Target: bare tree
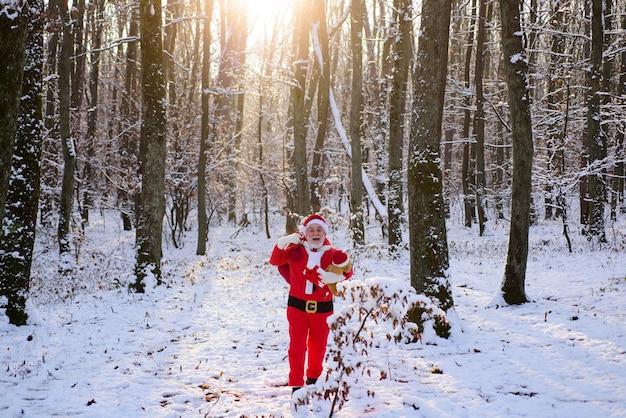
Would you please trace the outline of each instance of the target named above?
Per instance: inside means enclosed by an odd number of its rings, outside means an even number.
[[[221,9],[221,32],[219,66],[216,82],[212,90],[215,94],[209,146],[210,155],[214,156],[223,155],[220,162],[222,168],[216,177],[228,193],[224,198],[225,204],[223,210],[227,213],[228,221],[232,224],[236,224],[236,202],[237,190],[235,185],[237,157],[239,146],[241,123],[241,114],[243,107],[244,91],[241,90],[241,82],[245,61],[245,48],[247,37],[247,21],[246,12],[241,0],[228,0]]]
[[[484,235],[486,218],[485,211],[485,190],[486,186],[485,171],[485,112],[484,107],[485,101],[483,85],[484,65],[486,27],[486,11],[487,9],[486,0],[478,0],[479,4],[478,27],[476,45],[475,76],[476,100],[476,108],[474,129],[476,138],[476,177],[475,182],[476,204],[480,236]]]
[[[389,129],[389,86],[394,65],[392,45],[396,38],[396,29],[387,19],[388,14],[385,11],[385,1],[379,0],[380,8],[380,26],[384,28],[383,37],[383,43],[380,54],[380,74],[378,79],[371,80],[378,85],[373,88],[374,92],[378,91],[378,98],[374,94],[373,114],[377,118],[373,124],[373,133],[374,139],[372,148],[375,153],[375,171],[376,191],[380,200],[384,200],[385,189],[387,185],[385,180],[388,167],[387,148],[386,142]],[[382,228],[383,238],[386,234],[388,225],[383,223]],[[371,46],[370,50],[375,49]]]
[[[365,239],[363,204],[362,154],[362,146],[363,104],[363,62],[363,24],[364,4],[363,0],[353,0],[351,11],[351,25],[352,75],[352,93],[350,117],[351,161],[351,192],[350,196],[351,208],[351,234],[355,245],[365,245]]]
[[[261,45],[263,59],[259,77],[257,131],[258,165],[259,168],[266,166],[266,148],[264,138],[269,131],[269,126],[271,126],[271,120],[273,104],[271,99],[277,95],[272,93],[272,87],[270,83],[272,78],[275,55],[279,37],[280,23],[278,16],[273,27],[271,35],[269,39],[264,39]],[[271,177],[265,170],[261,169],[259,173],[259,179],[261,191],[262,217],[266,235],[268,239],[271,237],[269,211],[270,213],[270,199],[268,181]],[[272,155],[271,146],[267,154]]]
[[[163,70],[162,23],[162,9],[160,0],[140,0],[142,83],[143,104],[140,151],[140,172],[142,176],[142,186],[139,200],[136,238],[137,256],[135,269],[136,281],[131,286],[136,292],[143,293],[145,289],[144,279],[152,274],[158,285],[162,282],[161,264],[162,250],[162,231],[165,208],[165,170],[166,148],[166,125],[165,86]]]
[[[124,229],[128,231],[132,229],[134,214],[135,221],[138,214],[135,207],[138,197],[138,184],[137,175],[139,170],[138,165],[138,150],[137,145],[139,137],[139,131],[136,127],[139,117],[137,93],[139,85],[138,76],[138,47],[140,14],[137,6],[131,6],[128,34],[129,40],[126,44],[126,52],[124,82],[124,93],[121,99],[120,111],[121,115],[120,124],[120,141],[119,148],[121,172],[121,183],[117,188],[118,197]]]
[[[616,135],[616,157],[615,178],[613,182],[612,219],[616,219],[618,210],[622,213],[626,212],[626,208],[624,205],[624,194],[626,170],[625,169],[626,156],[625,143],[626,121],[622,120],[621,126]],[[620,100],[622,106],[626,106],[626,49],[622,51],[620,65],[621,70],[618,83],[617,94]],[[623,33],[626,33],[626,12],[622,16],[621,26]]]
[[[522,34],[520,22],[521,0],[500,0],[502,36],[502,50],[506,72],[509,97],[509,116],[511,124],[513,149],[513,167],[511,209],[511,222],[507,257],[504,276],[500,289],[506,304],[520,304],[528,301],[525,292],[525,281],[528,251],[528,238],[530,222],[531,200],[531,183],[533,152],[532,127],[529,105],[530,100],[527,82],[528,63],[522,41]]]
[[[564,54],[565,41],[562,33],[564,25],[564,13],[561,0],[557,0],[552,5],[552,17],[551,22],[556,33],[552,36],[549,72],[552,76],[547,79],[547,105],[550,116],[562,114],[561,104],[565,101],[565,91],[564,80],[560,73]],[[548,156],[547,167],[548,173],[558,178],[564,173],[564,156],[563,147],[565,129],[558,129],[554,127],[548,134],[546,144]],[[555,187],[554,182],[547,182],[546,186],[545,209],[545,219],[551,219],[562,214],[556,202],[559,198],[560,191]],[[565,126],[569,115],[564,114]]]
[[[68,0],[60,0],[59,8],[63,29],[63,35],[59,61],[59,115],[60,137],[63,153],[64,164],[62,185],[59,210],[58,230],[58,238],[60,258],[59,269],[60,273],[66,273],[72,270],[73,266],[71,255],[71,223],[72,217],[76,164],[76,149],[71,130],[70,110],[71,74],[71,59],[74,47],[71,14],[68,5]]]
[[[17,325],[26,325],[27,315],[25,307],[28,292],[35,239],[40,185],[40,162],[43,139],[42,91],[44,6],[42,0],[34,0],[29,3],[28,22],[28,34],[25,55],[27,64],[24,68],[23,82],[14,157],[5,214],[1,219],[0,238],[0,295],[6,297],[8,301],[6,311],[10,323]]]
[[[475,218],[474,210],[475,204],[473,197],[474,179],[473,156],[475,148],[471,142],[470,137],[471,113],[471,107],[472,95],[469,94],[471,79],[470,75],[472,54],[474,46],[476,13],[476,0],[472,0],[467,33],[467,39],[464,66],[464,83],[465,91],[463,101],[463,123],[461,135],[464,141],[463,148],[462,175],[461,181],[463,190],[464,212],[464,223],[466,227],[471,227],[472,222]]]
[[[451,0],[425,0],[422,4],[421,26],[413,81],[413,109],[411,117],[411,131],[408,162],[409,222],[411,266],[411,284],[416,291],[432,298],[442,310],[447,311],[453,307],[453,299],[447,276],[449,261],[441,169],[439,163],[442,138],[442,127],[448,56],[449,31],[451,14]],[[447,338],[451,327],[443,318],[436,318],[434,328],[437,335]],[[411,312],[411,319],[419,325],[422,311]]]
[[[237,224],[237,204],[240,199],[239,192],[236,186],[240,160],[242,138],[244,134],[244,116],[246,92],[243,79],[246,62],[246,49],[248,33],[248,21],[247,10],[244,0],[231,0],[234,6],[230,18],[232,46],[227,46],[233,55],[233,82],[232,86],[233,102],[231,110],[233,115],[233,140],[231,146],[227,147],[229,157],[225,182],[227,189],[236,191],[228,194],[228,219],[233,224]],[[244,213],[240,219],[245,225],[247,215]]]
[[[316,52],[314,56],[317,64],[315,68],[316,80],[318,85],[317,89],[318,93],[317,97],[317,133],[311,160],[310,181],[311,207],[314,212],[318,212],[321,209],[319,183],[323,172],[322,167],[322,155],[327,134],[329,107],[329,101],[331,77],[331,72],[329,46],[329,38],[326,20],[326,2],[322,0],[313,0],[312,5],[313,18],[312,25],[314,33],[314,48]],[[311,88],[316,87],[311,84]]]
[[[28,15],[25,10],[11,10],[8,5],[3,4],[0,10],[0,54],[2,61],[0,68],[0,126],[3,126],[0,130],[0,220],[3,216],[5,203],[7,197],[12,158],[14,147],[22,82],[25,52],[27,40]]]
[[[210,95],[209,91],[210,83],[211,41],[210,23],[213,11],[213,0],[204,0],[203,38],[202,59],[202,94],[201,102],[202,110],[200,147],[198,165],[198,184],[197,188],[198,194],[198,233],[196,255],[202,255],[206,254],[206,242],[208,238],[208,220],[206,198],[206,175],[207,155],[206,155],[211,129],[209,125],[210,113]],[[203,0],[198,0],[199,4]]]
[[[39,209],[41,222],[46,227],[52,225],[52,216],[55,204],[55,194],[50,186],[58,177],[53,164],[45,164],[46,158],[52,155],[55,145],[60,145],[58,119],[58,103],[56,99],[58,91],[58,77],[52,76],[58,74],[58,55],[61,30],[62,26],[59,13],[59,0],[50,0],[46,7],[46,23],[45,32],[48,33],[45,66],[45,81],[46,91],[44,125],[44,141],[42,153],[42,166],[41,177],[42,189],[40,195]]]
[[[100,60],[103,31],[103,15],[105,0],[98,0],[90,10],[88,22],[89,20],[91,28],[92,40],[90,58],[89,92],[88,101],[89,111],[87,114],[87,130],[85,140],[85,156],[83,166],[81,179],[82,187],[82,207],[81,213],[83,223],[89,224],[89,211],[93,205],[94,197],[94,169],[92,165],[95,154],[97,128],[97,124],[99,113],[99,89],[100,67]]]
[[[309,61],[309,50],[310,42],[309,35],[311,27],[311,16],[312,0],[303,0],[294,5],[294,22],[292,51],[293,55],[293,84],[291,90],[290,112],[291,124],[293,131],[293,153],[290,159],[293,169],[293,174],[295,182],[295,190],[287,190],[292,196],[293,207],[288,211],[294,214],[288,214],[288,224],[287,229],[289,229],[289,218],[306,215],[310,210],[311,205],[309,191],[309,182],[307,170],[307,152],[306,148],[307,126],[306,108],[305,104],[306,98],[306,83]]]
[[[590,166],[598,166],[604,157],[605,153],[606,139],[601,124],[602,69],[604,46],[604,13],[603,0],[592,0],[591,23],[591,67],[588,102],[587,122],[588,128],[588,154]],[[606,190],[605,180],[600,169],[595,167],[587,177],[587,188],[589,207],[587,227],[590,238],[596,239],[600,242],[605,242],[606,238],[604,226],[604,205]]]
[[[402,166],[405,132],[405,125],[406,99],[408,88],[408,80],[412,51],[412,13],[411,0],[394,0],[394,17],[397,28],[396,42],[394,46],[395,65],[389,103],[389,115],[390,121],[388,151],[389,178],[388,193],[388,242],[392,254],[398,251],[402,245],[403,241],[402,235],[405,211],[403,203]]]

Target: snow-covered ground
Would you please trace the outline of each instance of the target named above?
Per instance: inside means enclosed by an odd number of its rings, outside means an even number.
[[[134,265],[133,233],[124,232],[115,214],[99,219],[96,214],[80,247],[80,264],[75,278],[59,279],[56,274],[56,249],[46,250],[38,243],[29,311],[29,326],[11,327],[3,313],[0,317],[0,416],[5,417],[291,417],[291,390],[287,385],[287,325],[285,315],[287,285],[267,262],[273,243],[281,235],[283,220],[277,217],[269,240],[260,225],[251,225],[236,235],[234,228],[211,228],[208,256],[195,256],[195,234],[189,233],[182,250],[165,245],[163,267],[167,284],[142,294],[129,294],[126,288]],[[454,334],[449,340],[424,339],[423,343],[378,345],[368,351],[368,369],[384,371],[385,379],[374,373],[361,379],[361,386],[350,392],[346,403],[334,416],[346,417],[626,417],[626,224],[608,225],[609,245],[597,249],[577,233],[572,233],[573,253],[568,252],[559,222],[532,226],[526,291],[533,302],[518,306],[502,306],[491,303],[502,278],[507,247],[508,224],[490,224],[484,237],[451,221],[448,238],[451,258],[450,279],[455,301]],[[408,282],[409,272],[408,254],[390,261],[373,228],[368,231],[369,248],[357,253],[349,248],[344,225],[331,225],[331,241],[353,254],[356,280],[391,279]],[[330,412],[330,402],[313,399],[308,407],[301,407],[295,415],[316,416]],[[336,310],[349,301],[338,300]],[[366,325],[375,332],[377,325]]]

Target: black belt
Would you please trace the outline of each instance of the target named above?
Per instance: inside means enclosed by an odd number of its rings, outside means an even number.
[[[293,296],[289,296],[288,301],[288,305],[295,308],[307,313],[327,313],[333,311],[333,302],[329,301],[323,302],[311,300],[304,300],[297,298]]]

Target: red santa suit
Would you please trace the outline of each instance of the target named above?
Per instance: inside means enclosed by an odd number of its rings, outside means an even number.
[[[290,365],[289,386],[298,387],[303,386],[305,373],[307,378],[314,381],[321,375],[329,330],[327,319],[333,312],[333,295],[330,289],[320,279],[317,270],[321,269],[326,270],[331,264],[347,266],[350,260],[346,253],[333,247],[330,241],[325,237],[323,246],[318,249],[311,249],[305,241],[300,244],[289,244],[283,249],[275,246],[270,258],[270,264],[277,266],[282,276],[290,284],[287,315],[289,326],[290,343],[288,351],[288,356]],[[349,271],[343,273],[345,279],[350,278],[354,272],[349,266]],[[306,372],[303,367],[308,356]]]

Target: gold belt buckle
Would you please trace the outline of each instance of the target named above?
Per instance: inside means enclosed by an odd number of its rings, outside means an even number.
[[[309,300],[307,300],[305,306],[305,312],[310,313],[316,313],[317,311],[317,301]]]

